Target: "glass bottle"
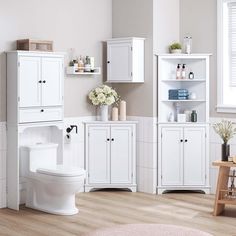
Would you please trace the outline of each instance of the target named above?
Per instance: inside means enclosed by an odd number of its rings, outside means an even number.
[[[192,37],[188,36],[184,37],[184,50],[186,54],[191,54],[192,50]]]
[[[90,60],[89,56],[86,56],[84,68],[85,73],[86,72],[91,72],[91,67]]]
[[[197,122],[197,115],[196,110],[192,110],[191,117],[191,122]]]

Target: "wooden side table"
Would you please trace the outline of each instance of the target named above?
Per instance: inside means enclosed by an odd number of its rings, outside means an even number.
[[[224,209],[226,204],[236,205],[236,199],[228,199],[223,197],[224,193],[226,193],[228,190],[228,182],[230,175],[230,168],[235,167],[236,167],[236,163],[235,165],[233,162],[230,162],[216,161],[212,163],[214,165],[212,166],[217,166],[219,167],[219,171],[217,185],[215,200],[214,210],[213,215],[216,216],[220,215]]]

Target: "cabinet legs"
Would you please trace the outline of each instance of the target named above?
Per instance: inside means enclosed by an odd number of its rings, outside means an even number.
[[[223,203],[219,203],[220,199],[220,191],[223,190],[227,190],[228,188],[228,181],[230,169],[230,167],[220,166],[219,171],[217,185],[216,195],[215,198],[215,202],[213,215],[216,216],[220,215],[224,210],[225,206],[225,204]]]

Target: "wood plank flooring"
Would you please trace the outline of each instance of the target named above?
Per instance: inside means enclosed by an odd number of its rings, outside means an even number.
[[[88,193],[78,193],[76,201],[80,211],[79,215],[72,216],[56,216],[29,209],[22,206],[19,212],[7,209],[0,210],[0,235],[8,236],[52,236],[70,236],[81,235],[86,232],[93,230],[97,228],[108,227],[119,224],[136,223],[151,223],[172,224],[186,226],[202,230],[217,236],[236,236],[236,206],[227,206],[223,215],[216,217],[212,216],[214,200],[214,196],[210,195],[183,193],[175,193],[160,195],[152,195],[141,193],[135,193],[120,191],[99,191]]]

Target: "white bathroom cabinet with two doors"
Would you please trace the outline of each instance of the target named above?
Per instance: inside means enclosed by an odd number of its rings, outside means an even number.
[[[64,90],[63,86],[64,82],[64,53],[16,51],[7,52],[7,207],[17,210],[19,210],[19,205],[22,201],[20,194],[24,190],[26,182],[22,176],[21,160],[21,147],[25,145],[30,145],[39,142],[49,142],[58,143],[58,164],[62,163],[63,155],[63,122],[64,104],[63,99]]]
[[[85,191],[87,192],[93,189],[102,188],[126,188],[136,192],[136,123],[131,121],[109,122],[98,122],[86,122],[85,125],[86,129],[85,133],[86,137],[86,166],[87,176],[85,186]]]
[[[193,126],[189,124],[184,126],[182,125],[161,125],[159,135],[160,145],[161,143],[159,153],[161,153],[161,157],[159,160],[159,172],[160,170],[159,180],[158,193],[161,193],[165,190],[202,190],[208,193],[209,191],[208,183],[209,179],[208,170],[208,154],[207,156],[209,143],[208,142],[208,127],[203,125],[197,125]]]

